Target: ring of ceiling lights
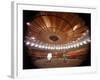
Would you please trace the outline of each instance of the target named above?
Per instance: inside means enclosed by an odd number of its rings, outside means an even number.
[[[33,49],[47,50],[54,51],[62,51],[67,50],[73,48],[79,48],[79,47],[87,44],[90,43],[89,29],[86,26],[84,21],[76,14],[69,14],[71,13],[67,14],[63,13],[63,14],[58,13],[54,14],[56,13],[52,13],[44,12],[46,13],[42,13],[38,14],[32,22],[27,22],[26,24],[28,28],[27,33],[28,33],[25,38],[26,38],[25,41],[24,41],[27,46]]]
[[[28,46],[34,49],[37,48],[35,49],[49,50],[53,50],[58,51],[67,50],[73,48],[79,48],[79,47],[87,44],[90,43],[90,38],[88,36],[84,36],[83,38],[83,36],[79,38],[75,41],[69,42],[71,43],[61,44],[54,44],[44,43],[38,40],[32,39],[34,38],[28,38],[28,36],[26,41],[25,41],[27,46]]]

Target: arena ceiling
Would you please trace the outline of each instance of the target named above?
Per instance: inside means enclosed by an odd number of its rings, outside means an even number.
[[[36,48],[41,49],[58,51],[56,50],[66,50],[72,48],[76,48],[85,44],[88,44],[90,41],[90,32],[89,25],[87,25],[85,21],[84,21],[82,17],[78,16],[80,15],[76,13],[69,13],[53,12],[38,12],[38,13],[32,16],[31,17],[31,21],[27,21],[25,22],[25,26],[27,30],[25,32],[25,41],[23,42],[27,43],[25,44],[32,48]]]

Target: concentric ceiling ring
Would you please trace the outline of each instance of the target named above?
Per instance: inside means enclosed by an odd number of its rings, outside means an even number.
[[[81,42],[81,45],[84,41],[84,43],[89,42],[90,42],[89,33],[89,31],[86,25],[85,24],[84,20],[81,19],[77,14],[67,13],[63,13],[47,12],[40,12],[40,13],[36,15],[32,21],[33,22],[27,22],[26,24],[28,28],[26,38],[27,36],[26,40],[26,44],[28,44],[29,40],[31,44],[29,45],[31,46],[39,48],[41,48],[41,44],[43,48],[47,47],[47,49],[53,49],[53,46],[55,50],[58,45],[58,51],[60,48],[61,50],[63,46],[64,47],[63,49],[68,49],[68,44],[75,45],[78,45],[76,44],[78,41]],[[66,47],[65,45],[67,45],[67,48]],[[32,39],[33,38],[35,39]],[[73,43],[74,41],[74,44]]]

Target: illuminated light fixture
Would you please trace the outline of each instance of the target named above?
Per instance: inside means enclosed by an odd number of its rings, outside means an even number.
[[[61,44],[60,48],[62,51],[63,48]]]
[[[66,44],[65,49],[68,49],[68,46]]]
[[[38,47],[38,44],[33,45],[36,47]]]
[[[50,46],[48,44],[47,49],[50,49]]]
[[[89,33],[89,30],[87,30],[86,33]]]
[[[36,42],[32,41],[34,42],[27,41],[29,40],[25,41],[24,41],[26,45],[30,45],[32,48],[33,46],[40,49],[49,50],[66,50],[67,49],[79,47],[90,42],[91,41],[89,37],[88,37],[84,39],[84,36],[82,40],[80,37],[81,41],[80,39],[78,43],[77,39],[76,41],[72,41],[69,43],[57,45],[55,44],[50,44],[46,43],[46,44],[37,40]],[[32,40],[35,40],[35,37],[31,37]]]
[[[83,44],[87,44],[87,41],[83,41]]]
[[[58,46],[55,46],[55,49],[58,50]]]
[[[79,24],[78,24],[73,27],[73,31],[74,31],[81,25]]]
[[[56,51],[56,46],[54,48]]]
[[[58,48],[60,50],[61,49],[60,44]]]
[[[34,46],[36,44],[32,43],[31,42],[30,46]]]
[[[45,49],[49,49],[49,44],[46,45],[47,48]]]
[[[76,44],[74,44],[73,47],[76,48]]]
[[[64,47],[63,45],[63,49],[66,49],[65,45]]]
[[[61,49],[59,44],[58,49],[60,50]]]
[[[64,49],[64,46],[62,46],[62,49]]]
[[[86,33],[83,33],[83,36],[86,36]]]
[[[27,22],[26,25],[29,26],[31,25],[30,22]]]
[[[42,45],[37,46],[40,48],[42,48]]]
[[[69,44],[67,48],[69,48],[67,49],[71,48]]]
[[[82,47],[83,43],[82,42],[79,43]]]
[[[85,34],[84,32],[83,35],[84,36],[88,35],[89,31],[90,30],[86,30]]]
[[[31,43],[28,41],[27,40],[26,45],[29,45]]]
[[[60,46],[58,46],[59,51],[60,50]]]
[[[45,49],[48,49],[48,46],[46,46]]]
[[[51,51],[52,49],[52,47],[50,46]]]
[[[73,45],[70,45],[70,48],[73,48]]]
[[[44,45],[44,48],[47,49],[48,49],[48,45]]]
[[[89,39],[87,39],[87,42],[91,42],[91,40]]]
[[[76,45],[78,48],[80,46],[78,42]]]
[[[54,50],[54,47],[51,48]]]
[[[77,41],[78,41],[82,38],[77,38],[76,42]]]
[[[32,40],[35,40],[35,37],[31,37]]]
[[[44,45],[41,45],[41,48],[44,48]]]

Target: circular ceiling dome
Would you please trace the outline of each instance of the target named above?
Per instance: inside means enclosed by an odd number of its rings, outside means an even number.
[[[29,23],[32,25],[27,25],[30,27],[28,28],[29,30],[27,31],[32,33],[28,34],[28,36],[33,36],[37,39],[44,42],[51,43],[55,43],[55,41],[53,42],[48,38],[52,35],[56,35],[60,37],[62,39],[56,40],[56,43],[62,43],[60,44],[65,43],[66,43],[72,40],[74,40],[83,35],[81,34],[84,33],[87,29],[87,28],[84,21],[76,14],[68,13],[56,13],[50,12],[52,13],[48,12],[40,12],[33,20],[33,21]],[[75,27],[76,25],[76,29],[74,30],[73,30]],[[56,38],[58,39],[58,37],[53,37]]]
[[[60,46],[66,45],[70,43],[71,45],[74,42],[76,42],[80,40],[86,38],[84,37],[88,36],[89,31],[87,26],[86,26],[84,21],[79,15],[74,13],[75,14],[71,13],[64,13],[48,12],[41,12],[36,15],[35,16],[31,22],[27,22],[26,24],[28,28],[26,36],[29,40],[34,37],[34,41],[33,42],[37,44],[35,44],[37,48],[37,46],[41,47],[41,44],[44,44],[44,46],[55,46],[55,45],[59,46],[62,45]],[[32,40],[31,41],[32,43]]]

